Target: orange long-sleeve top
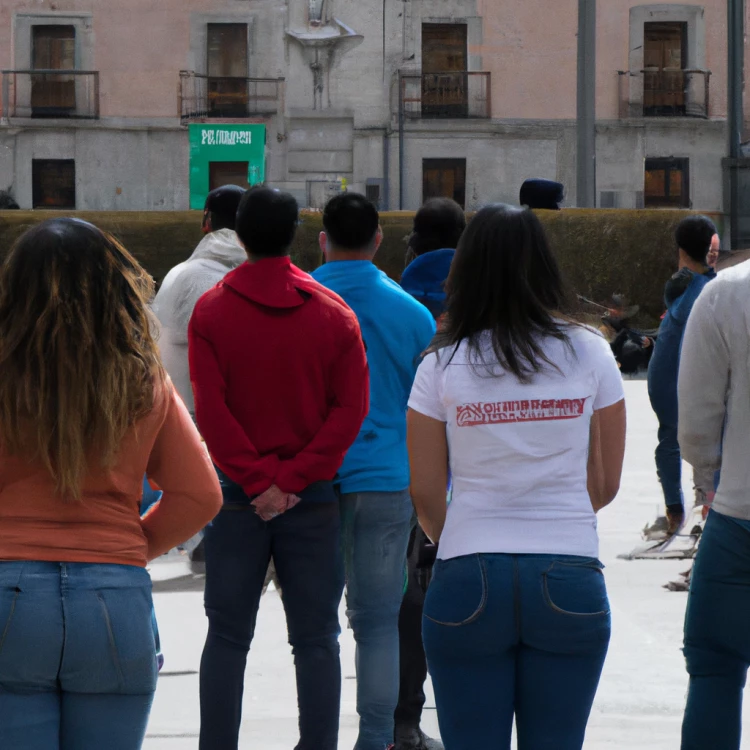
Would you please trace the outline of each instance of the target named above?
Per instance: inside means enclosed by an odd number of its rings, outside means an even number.
[[[150,561],[187,539],[204,527],[220,510],[222,499],[217,476],[192,420],[172,384],[156,389],[153,410],[129,430],[112,465],[107,468],[92,467],[84,480],[81,500],[65,502],[56,492],[53,479],[43,466],[25,459],[3,455],[0,448],[0,560],[20,560],[123,564],[143,567]],[[142,520],[139,513],[144,473],[155,481],[164,493],[160,503]]]

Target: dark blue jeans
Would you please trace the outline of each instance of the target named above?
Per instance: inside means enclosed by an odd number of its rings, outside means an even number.
[[[441,734],[446,750],[510,749],[514,715],[516,720],[519,750],[580,750],[611,636],[609,606],[601,564],[595,559],[571,556],[478,554],[437,562],[425,602],[423,632],[425,649],[436,696]]]
[[[205,532],[206,571],[205,605],[209,628],[201,664],[200,685],[201,713],[200,750],[237,750],[240,729],[245,668],[269,561],[272,557],[281,586],[290,642],[294,654],[298,695],[300,740],[296,750],[337,750],[341,681],[338,637],[340,633],[338,610],[343,591],[343,565],[341,557],[339,504],[331,483],[317,483],[301,493],[302,503],[267,523],[259,519],[242,490],[220,474],[226,505]]]
[[[151,614],[151,581],[146,569],[122,565],[39,562],[0,562],[0,749],[27,750],[140,750],[158,677]]]
[[[690,683],[682,737],[682,750],[738,750],[741,741],[742,700],[750,658],[750,523],[735,520],[711,510],[705,526],[693,571],[686,616],[684,651]]]
[[[676,388],[657,387],[658,381],[654,382],[657,374],[652,367],[649,373],[649,399],[659,422],[658,435],[658,443],[655,453],[655,459],[657,474],[661,484],[666,506],[678,509],[685,507],[682,488],[682,461],[678,438],[678,406]],[[663,378],[676,380],[678,373],[657,373]]]

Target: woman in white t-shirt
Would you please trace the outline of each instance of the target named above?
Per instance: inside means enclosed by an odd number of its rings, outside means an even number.
[[[412,497],[425,533],[439,543],[439,558],[424,609],[424,643],[435,688],[442,737],[447,750],[509,749],[515,715],[519,750],[580,750],[606,654],[610,633],[610,612],[598,549],[596,512],[613,500],[619,488],[625,441],[625,414],[622,380],[609,346],[598,333],[565,319],[566,299],[560,272],[539,220],[532,212],[495,204],[481,210],[468,227],[459,245],[449,278],[446,323],[419,368],[409,403],[409,445]],[[452,477],[452,501],[446,509],[445,489],[449,470]]]

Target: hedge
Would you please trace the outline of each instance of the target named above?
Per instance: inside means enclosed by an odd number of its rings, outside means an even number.
[[[676,269],[676,250],[673,238],[674,228],[687,212],[666,210],[600,210],[570,209],[558,212],[541,211],[539,215],[546,228],[553,248],[572,287],[577,293],[598,301],[605,301],[614,293],[623,293],[632,303],[641,305],[643,324],[653,324],[663,312],[663,285]],[[159,282],[171,267],[187,258],[201,238],[201,214],[197,212],[77,212],[70,214],[90,221],[119,237]],[[407,238],[412,228],[413,212],[389,212],[381,214],[384,240],[375,262],[392,277],[397,280],[403,270]],[[292,251],[293,261],[309,272],[319,265],[321,258],[317,237],[321,229],[321,213],[304,211]],[[43,219],[62,214],[48,211],[0,211],[0,254],[4,253],[24,230]]]

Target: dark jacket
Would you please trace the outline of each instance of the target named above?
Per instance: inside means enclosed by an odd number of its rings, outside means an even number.
[[[659,329],[648,371],[648,388],[652,406],[661,421],[677,423],[677,388],[680,354],[685,329],[692,307],[705,286],[716,276],[714,270],[699,275],[683,267],[670,279],[665,288],[665,301],[667,311]]]

